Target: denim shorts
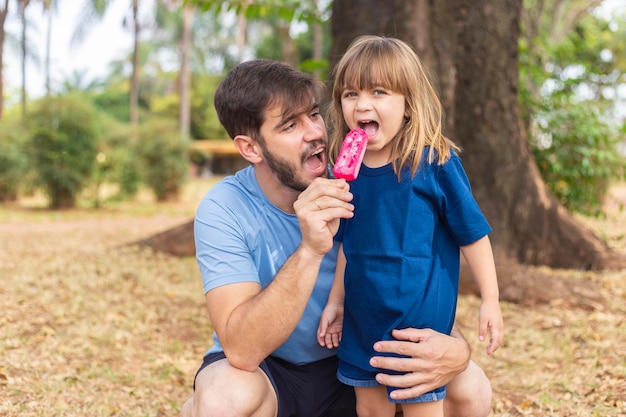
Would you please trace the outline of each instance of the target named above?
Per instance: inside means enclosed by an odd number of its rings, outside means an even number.
[[[343,384],[338,380],[336,375],[338,362],[335,355],[312,363],[301,365],[296,365],[275,357],[269,357],[261,363],[260,368],[269,378],[278,398],[278,417],[356,417],[356,402],[353,388]],[[225,358],[224,352],[206,354],[201,366],[196,375],[204,368],[212,363]]]
[[[419,396],[401,400],[393,399],[389,396],[390,392],[399,388],[387,386],[388,401],[394,403],[402,404],[403,403],[410,403],[427,402],[440,401],[444,399],[446,395],[446,390],[445,386],[436,389],[425,393]],[[365,379],[350,377],[338,372],[337,375],[338,379],[343,383],[355,387],[371,387],[380,386],[381,384],[377,382],[375,378]],[[353,375],[366,375],[362,372],[346,362],[342,362],[342,366],[344,370],[352,371]]]

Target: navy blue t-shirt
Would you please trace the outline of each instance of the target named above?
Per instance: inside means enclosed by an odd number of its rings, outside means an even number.
[[[490,233],[491,229],[473,196],[468,179],[458,156],[454,153],[444,165],[428,164],[426,151],[415,177],[411,178],[410,169],[404,169],[400,183],[390,164],[375,169],[362,165],[358,178],[350,183],[355,208],[354,217],[343,222],[336,239],[342,242],[347,261],[345,276],[345,313],[342,339],[338,353],[340,360],[339,374],[351,379],[373,379],[377,370],[369,365],[369,360],[375,353],[372,347],[376,341],[392,339],[391,330],[399,328],[430,328],[449,334],[454,323],[457,297],[460,263],[460,247],[475,242]]]

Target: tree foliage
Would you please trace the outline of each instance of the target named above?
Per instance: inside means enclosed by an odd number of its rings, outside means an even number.
[[[600,111],[587,103],[571,103],[561,108],[555,108],[544,113],[541,122],[541,133],[533,140],[533,153],[548,187],[561,203],[572,210],[588,215],[597,216],[602,213],[602,205],[610,185],[617,178],[626,178],[626,160],[617,150],[618,143],[616,131],[604,120]]]
[[[28,118],[28,125],[31,132],[29,147],[32,153],[32,160],[37,176],[37,183],[42,186],[49,199],[51,208],[67,208],[74,207],[78,196],[85,186],[93,171],[101,132],[98,112],[89,102],[78,96],[68,95],[69,96],[45,98],[38,102]]]
[[[27,138],[27,133],[21,123],[15,117],[11,118],[5,116],[0,122],[0,202],[16,200],[20,191],[20,186],[27,175],[27,169],[28,163],[26,155],[24,151]]]
[[[141,167],[143,182],[153,191],[157,201],[162,201],[176,199],[186,178],[188,164],[186,154],[186,144],[181,142],[175,120],[164,120],[154,119],[141,125],[133,135],[133,146],[137,151]]]
[[[570,210],[589,215],[601,215],[602,203],[610,185],[613,181],[625,178],[626,157],[619,152],[620,140],[620,130],[618,91],[626,65],[622,56],[624,47],[619,40],[626,34],[624,20],[608,21],[591,13],[586,13],[573,22],[570,30],[556,36],[547,31],[539,32],[534,40],[544,46],[539,49],[528,48],[530,39],[521,40],[520,47],[525,63],[534,65],[521,65],[521,97],[532,150],[546,184],[562,203]]]

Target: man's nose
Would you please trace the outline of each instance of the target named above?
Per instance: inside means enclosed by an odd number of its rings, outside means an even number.
[[[305,128],[305,132],[304,136],[305,140],[310,140],[308,141],[316,140],[320,139],[323,134],[324,127],[315,121],[307,118],[304,126]]]

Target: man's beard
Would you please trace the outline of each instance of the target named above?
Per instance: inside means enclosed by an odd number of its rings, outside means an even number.
[[[282,184],[287,187],[300,192],[304,191],[308,187],[308,183],[306,184],[296,178],[294,173],[298,172],[297,168],[291,163],[283,159],[276,157],[263,146],[262,145],[263,154],[266,162],[271,171],[274,173]]]
[[[304,191],[310,183],[305,183],[297,179],[295,175],[299,171],[295,165],[281,158],[275,156],[270,152],[268,150],[266,146],[262,141],[258,141],[262,151],[265,160],[269,168],[277,177],[282,184],[287,187],[300,192]],[[305,157],[303,155],[301,159],[302,161]],[[316,146],[317,142],[311,145]]]

